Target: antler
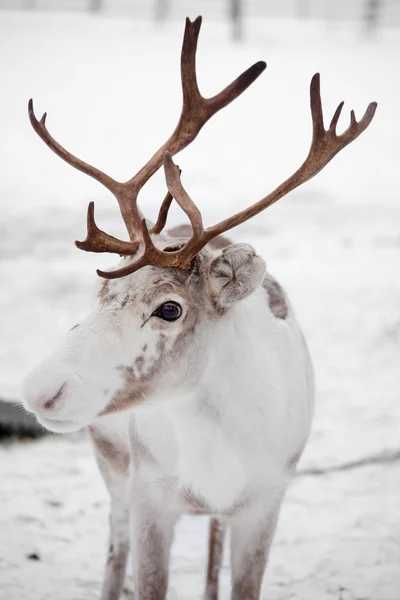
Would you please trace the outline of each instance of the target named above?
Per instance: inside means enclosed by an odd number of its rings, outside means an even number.
[[[109,279],[125,276],[146,265],[177,267],[187,269],[195,255],[213,238],[251,218],[318,173],[343,148],[358,137],[370,124],[377,106],[375,102],[370,104],[361,120],[357,122],[352,110],[349,128],[342,135],[337,135],[336,128],[343,105],[342,101],[336,109],[328,129],[324,128],[319,74],[314,75],[311,82],[310,91],[313,134],[310,150],[306,160],[295,173],[268,195],[248,208],[217,224],[204,230],[200,212],[183,187],[180,178],[180,170],[173,162],[171,157],[192,142],[206,122],[217,112],[235,99],[259,76],[267,65],[261,61],[256,63],[218,94],[210,98],[204,98],[198,89],[195,59],[202,17],[198,17],[193,23],[187,18],[181,55],[181,73],[183,96],[183,105],[179,121],[172,135],[137,174],[125,183],[119,182],[68,152],[51,136],[46,127],[46,112],[38,122],[34,113],[32,100],[29,101],[29,115],[31,123],[36,132],[55,153],[71,165],[99,181],[116,196],[131,240],[127,243],[109,235],[98,228],[94,218],[94,204],[90,203],[88,209],[88,232],[86,240],[75,243],[80,249],[97,252],[112,252],[124,255],[134,255],[142,242],[144,250],[138,259],[125,267],[111,272],[98,271],[99,275]],[[154,246],[150,234],[160,233],[165,225],[169,208],[174,197],[189,218],[192,226],[193,234],[183,247],[175,251],[162,251]],[[168,192],[161,206],[156,224],[149,230],[137,206],[137,197],[142,187],[164,162]]]
[[[187,18],[181,55],[181,73],[183,96],[183,105],[179,121],[172,135],[137,174],[128,181],[123,183],[115,180],[101,171],[74,156],[59,144],[50,134],[46,127],[46,113],[38,120],[35,115],[32,100],[29,101],[29,116],[32,126],[45,143],[59,156],[68,163],[100,182],[116,196],[131,240],[133,241],[142,236],[142,217],[137,206],[137,198],[140,190],[148,180],[162,165],[164,153],[168,151],[173,156],[193,141],[206,122],[217,112],[235,99],[253,83],[266,67],[265,63],[261,61],[252,66],[218,94],[210,98],[204,98],[198,88],[196,72],[196,50],[202,20],[199,16],[193,23]],[[84,242],[86,248],[99,252],[108,251],[115,243],[115,238],[108,237],[107,242],[103,231],[103,236],[96,236],[96,241]],[[152,232],[160,232],[165,223],[168,209],[172,199],[168,195],[164,202],[156,225]],[[102,249],[102,244],[106,241],[107,249]],[[92,220],[94,225],[93,211]]]
[[[310,86],[310,101],[313,129],[312,143],[307,158],[301,166],[295,173],[268,195],[253,205],[229,218],[206,230],[207,242],[222,233],[244,222],[261,212],[294,189],[309,180],[322,170],[332,159],[342,149],[357,138],[370,124],[374,116],[377,106],[376,102],[370,103],[360,121],[356,120],[354,111],[351,110],[350,126],[343,134],[337,136],[336,127],[344,104],[343,100],[338,106],[326,131],[324,127],[322,106],[320,92],[320,74],[316,73],[312,78]]]
[[[146,264],[183,268],[188,269],[193,258],[210,240],[256,215],[300,185],[313,177],[326,166],[335,155],[347,145],[356,139],[370,124],[376,111],[377,102],[370,103],[362,119],[358,122],[352,109],[350,123],[347,130],[339,136],[336,132],[336,128],[344,102],[340,103],[333,116],[329,128],[325,131],[320,91],[320,76],[317,72],[312,78],[310,88],[310,99],[313,129],[312,143],[307,158],[298,170],[290,177],[273,191],[261,200],[246,209],[223,221],[211,227],[204,230],[200,212],[183,187],[180,178],[180,170],[173,162],[169,154],[165,152],[164,167],[168,190],[188,216],[192,225],[193,235],[182,248],[174,252],[164,252],[155,248],[148,233],[145,242],[145,253],[139,260],[118,270],[107,272],[98,271],[99,275],[109,279],[125,276],[132,273]]]

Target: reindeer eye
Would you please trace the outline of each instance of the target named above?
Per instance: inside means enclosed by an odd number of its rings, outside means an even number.
[[[170,301],[163,304],[155,310],[152,315],[160,318],[167,321],[174,321],[178,319],[182,314],[182,307],[176,302]]]

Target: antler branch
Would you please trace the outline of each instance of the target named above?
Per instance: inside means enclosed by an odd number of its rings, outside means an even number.
[[[138,248],[139,244],[138,242],[128,242],[122,241],[106,233],[98,228],[94,216],[94,202],[90,202],[88,207],[87,218],[87,237],[83,242],[75,241],[75,245],[82,250],[101,253],[104,252],[116,253],[122,255],[131,255],[135,254]]]
[[[172,135],[136,175],[124,183],[115,180],[104,173],[73,155],[60,145],[49,133],[45,126],[46,112],[39,122],[34,113],[32,100],[29,101],[29,116],[32,126],[45,143],[59,156],[69,164],[96,179],[112,192],[116,197],[131,240],[141,236],[142,224],[142,216],[137,206],[137,198],[140,190],[152,175],[159,169],[163,162],[164,153],[168,152],[173,155],[180,151],[193,141],[206,122],[219,110],[227,105],[240,95],[262,72],[267,65],[263,62],[259,62],[251,67],[220,93],[211,98],[207,99],[201,95],[197,84],[196,67],[196,54],[198,39],[202,20],[199,16],[193,23],[187,18],[181,55],[181,73],[183,96],[183,104],[180,119]],[[161,223],[165,224],[171,202],[168,196],[163,203],[163,213],[154,231],[160,232]]]
[[[155,234],[159,234],[163,229],[165,227],[168,215],[169,209],[174,198],[168,191],[161,205],[156,223],[150,230],[150,233]]]
[[[372,120],[378,104],[374,102],[369,104],[365,113],[361,120],[357,122],[353,111],[351,111],[351,121],[347,130],[342,135],[337,135],[336,127],[343,105],[343,101],[339,104],[333,116],[328,130],[324,129],[322,106],[320,94],[320,76],[318,72],[312,78],[310,88],[310,100],[313,128],[313,134],[311,146],[306,160],[295,173],[268,195],[258,202],[233,216],[207,229],[205,235],[208,241],[218,235],[244,222],[261,212],[294,189],[312,178],[328,164],[337,153],[354,140],[366,129]]]
[[[146,264],[158,264],[162,266],[171,266],[183,268],[188,268],[193,258],[211,239],[244,222],[262,211],[300,185],[313,177],[327,165],[337,153],[354,140],[366,129],[372,120],[377,106],[376,102],[370,103],[364,115],[360,121],[356,120],[354,111],[351,111],[350,125],[346,131],[339,136],[335,130],[343,107],[343,101],[339,104],[332,118],[329,128],[325,130],[323,120],[323,113],[320,92],[320,74],[315,74],[311,80],[310,91],[310,98],[313,132],[311,145],[307,158],[296,172],[272,192],[258,202],[233,216],[205,230],[203,226],[200,212],[183,187],[180,178],[179,168],[174,164],[170,155],[166,152],[164,160],[164,166],[167,184],[169,191],[189,217],[194,234],[180,250],[171,253],[157,250],[157,255],[148,251]],[[110,278],[124,276],[134,272],[145,263],[135,262],[121,269],[107,273],[102,273],[103,277]],[[150,235],[147,244],[149,248],[151,243]],[[158,262],[148,262],[154,259]]]
[[[170,154],[167,151],[164,156],[164,168],[167,186],[170,193],[175,199],[179,205],[189,218],[193,232],[193,236],[197,239],[201,239],[202,235],[204,231],[201,213],[188,194],[182,185],[180,178],[180,171],[179,166],[175,165]]]
[[[355,139],[368,127],[374,116],[377,104],[371,103],[360,121],[356,120],[354,111],[351,111],[350,124],[345,132],[338,136],[336,129],[343,106],[342,101],[334,113],[328,129],[324,127],[319,74],[313,76],[310,87],[310,99],[313,131],[311,145],[307,158],[298,170],[272,192],[251,206],[215,225],[204,230],[201,213],[182,185],[179,168],[174,163],[171,157],[194,140],[203,126],[214,114],[237,98],[262,73],[266,66],[264,62],[257,62],[223,90],[210,98],[204,98],[199,91],[196,72],[196,52],[202,17],[198,17],[193,23],[187,18],[181,55],[181,72],[183,103],[180,117],[174,132],[137,174],[125,183],[118,182],[99,170],[74,156],[64,148],[51,136],[46,127],[46,112],[38,122],[34,112],[32,99],[29,103],[29,118],[34,129],[47,145],[66,162],[99,181],[116,196],[131,239],[130,242],[121,241],[97,228],[94,217],[94,203],[89,204],[87,221],[88,225],[87,238],[82,242],[76,242],[77,247],[86,251],[103,252],[112,252],[128,256],[136,253],[142,243],[143,251],[136,261],[117,270],[109,272],[98,271],[99,275],[110,279],[127,275],[146,265],[188,269],[195,255],[213,238],[242,223],[259,213],[291,191],[314,176],[329,163],[336,154]],[[150,234],[160,233],[165,225],[173,197],[188,216],[192,227],[192,236],[181,249],[171,252],[159,250],[154,244]],[[137,196],[142,187],[163,163],[168,191],[160,209],[157,221],[150,232],[137,206]]]
[[[266,63],[262,61],[257,62],[243,73],[233,82],[218,94],[208,99],[202,96],[198,87],[196,69],[196,53],[202,18],[198,17],[193,23],[187,17],[181,55],[181,77],[183,97],[183,104],[179,121],[173,133],[139,172],[125,184],[138,192],[145,183],[162,165],[165,152],[169,152],[173,156],[191,143],[208,120],[221,109],[228,105],[250,86],[266,68]]]
[[[98,169],[79,159],[64,148],[51,136],[46,126],[47,113],[44,113],[39,121],[36,117],[33,105],[33,100],[30,98],[28,105],[28,110],[29,118],[33,128],[46,145],[61,158],[69,164],[86,174],[92,177],[101,183],[113,193],[115,193],[118,189],[119,183]]]

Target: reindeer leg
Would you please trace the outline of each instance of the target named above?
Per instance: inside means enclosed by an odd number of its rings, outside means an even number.
[[[102,591],[101,600],[119,600],[122,590],[125,577],[126,567],[129,550],[129,513],[126,499],[127,487],[127,483],[124,479],[123,481],[113,482],[108,481],[108,485],[111,497],[109,548]]]
[[[214,518],[210,520],[209,533],[209,549],[207,573],[206,588],[204,598],[204,600],[218,600],[218,592],[219,572],[221,567],[223,551],[223,546],[225,534],[225,525],[217,519]]]
[[[268,513],[254,518],[247,514],[244,518],[240,516],[232,521],[231,534],[231,540],[232,600],[259,600],[263,577],[276,527],[280,508],[280,504]]]
[[[101,445],[94,429],[90,431],[94,447],[95,456],[101,475],[109,493],[111,501],[111,507],[109,521],[109,542],[107,559],[101,595],[101,600],[119,600],[123,586],[129,549],[129,514],[127,498],[128,486],[128,473],[114,470],[111,462],[104,457],[101,451]]]
[[[146,485],[134,484],[132,489],[130,526],[135,593],[135,600],[165,600],[167,593],[170,549],[173,537],[174,526],[178,516],[176,512],[169,508],[168,501],[164,495],[164,502],[156,502]],[[154,488],[158,484],[152,481],[149,487]]]

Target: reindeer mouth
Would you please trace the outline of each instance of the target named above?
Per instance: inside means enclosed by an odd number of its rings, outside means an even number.
[[[84,426],[83,424],[75,420],[67,419],[50,418],[41,416],[39,418],[37,415],[38,420],[41,424],[45,428],[56,433],[65,433],[77,431],[83,428]]]

